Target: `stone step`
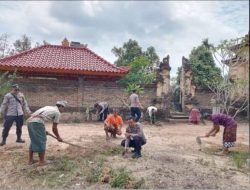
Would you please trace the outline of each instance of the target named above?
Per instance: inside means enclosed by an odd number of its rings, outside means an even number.
[[[174,123],[187,123],[190,121],[187,119],[177,119],[169,118],[169,122]]]
[[[181,115],[179,116],[185,115],[183,116],[189,115],[187,113],[183,112],[170,112],[170,115]]]
[[[170,118],[175,119],[187,119],[190,117],[187,115],[170,115]]]

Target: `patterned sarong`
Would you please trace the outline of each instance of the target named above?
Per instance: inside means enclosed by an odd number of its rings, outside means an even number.
[[[28,123],[28,130],[31,141],[30,147],[29,147],[33,152],[37,152],[40,153],[45,152],[46,148],[46,140],[47,142],[46,131],[44,125],[45,124],[34,122],[30,122],[32,123]]]
[[[235,143],[236,139],[237,125],[233,127],[226,127],[224,128],[223,137],[223,145],[225,148],[229,148],[234,146],[234,141]]]

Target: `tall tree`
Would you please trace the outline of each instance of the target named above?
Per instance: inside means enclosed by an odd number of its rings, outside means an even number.
[[[229,40],[225,40],[217,46],[212,48],[213,55],[220,66],[222,71],[223,81],[212,81],[208,83],[208,87],[213,91],[217,100],[220,104],[222,111],[235,117],[241,112],[245,110],[249,111],[249,78],[231,78],[230,72],[230,68],[236,67],[240,67],[242,64],[249,63],[249,35],[244,36],[246,37]],[[249,74],[249,69],[247,66],[248,72]]]
[[[177,75],[176,73],[177,77],[176,75],[176,81],[178,85],[180,85],[181,75],[181,67],[178,67],[177,70]]]
[[[6,32],[4,35],[3,33],[0,37],[0,58],[5,57],[7,54],[8,56],[9,48],[9,39],[8,41],[9,36]]]
[[[177,70],[176,77],[172,77],[171,80],[170,86],[171,84],[172,100],[173,102],[178,103],[180,100],[180,87],[181,71],[181,67],[178,67]]]
[[[119,58],[114,62],[118,66],[129,66],[129,73],[118,82],[125,86],[126,86],[125,93],[126,95],[132,91],[132,90],[136,90],[138,94],[143,93],[143,86],[151,83],[155,80],[156,76],[156,72],[155,71],[157,67],[159,64],[159,57],[156,53],[155,48],[151,46],[147,48],[148,49],[144,52],[136,40],[129,39],[129,41],[124,43],[122,47],[118,47],[120,48],[115,47],[111,50],[115,55],[115,56]],[[126,97],[116,97],[119,98],[127,107],[128,105],[129,104],[125,103]]]
[[[119,48],[115,47],[112,50],[112,51],[118,59],[115,62],[116,65],[119,66],[127,66],[138,57],[142,55],[142,48],[139,46],[137,41],[135,40],[129,39],[129,41],[124,43],[123,45],[124,46]]]
[[[208,43],[208,39],[204,39],[206,40],[203,40],[202,44],[196,48],[193,48],[190,55],[189,56],[189,60],[192,70],[193,82],[196,86],[204,88],[207,88],[207,83],[208,81],[217,80],[222,80],[221,72],[220,68],[217,67],[214,61],[213,56],[209,48],[213,46],[212,45]]]
[[[149,46],[151,47],[148,47],[145,53],[144,53],[147,58],[149,59],[150,65],[149,67],[150,71],[154,71],[156,67],[157,68],[158,67],[160,62],[159,57],[156,53],[155,48],[153,46]]]
[[[150,66],[150,62],[149,60],[145,55],[141,55],[140,57],[135,58],[135,60],[131,62],[130,67],[129,73],[124,77],[120,80],[118,82],[126,87],[125,90],[125,94],[122,96],[115,96],[123,102],[123,104],[129,107],[129,105],[127,101],[127,95],[132,93],[131,92],[135,89],[138,94],[142,94],[144,91],[143,85],[150,84],[155,80],[156,76],[156,73],[154,72],[150,72],[148,68],[149,64]]]
[[[124,43],[122,47],[116,48],[118,47],[114,47],[111,51],[115,54],[115,56],[119,58],[114,63],[118,66],[128,66],[137,58],[138,58],[143,55],[149,59],[150,65],[148,65],[147,69],[152,72],[159,64],[159,57],[156,53],[155,48],[152,46],[148,47],[146,51],[143,51],[136,40],[129,39],[129,41]]]
[[[11,74],[8,70],[7,72],[0,72],[0,102],[2,102],[4,96],[9,90],[11,86],[11,85],[16,78],[16,71],[13,71],[15,72]]]
[[[156,74],[148,71],[148,66],[150,65],[150,61],[149,60],[146,56],[142,55],[134,60],[130,65],[130,70],[128,74],[119,81],[122,84],[126,86],[130,84],[139,85],[143,85],[152,83],[155,78]]]
[[[21,39],[16,40],[13,45],[14,45],[15,49],[15,51],[19,53],[27,50],[31,49],[31,38],[26,36],[25,34],[21,36]]]

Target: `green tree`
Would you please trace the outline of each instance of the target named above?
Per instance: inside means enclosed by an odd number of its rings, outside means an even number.
[[[125,92],[123,96],[115,96],[122,101],[125,106],[129,107],[127,96],[132,93],[133,90],[136,90],[136,93],[139,94],[139,95],[144,93],[144,89],[143,86],[147,84],[151,84],[155,79],[156,78],[156,74],[154,71],[153,73],[148,70],[148,66],[150,65],[150,61],[149,60],[146,56],[142,55],[134,60],[130,65],[130,69],[128,74],[117,82],[121,84],[124,86],[125,86],[124,92]]]
[[[9,46],[9,36],[6,32],[4,35],[3,33],[0,37],[0,58],[5,57],[7,54],[8,56]]]
[[[9,71],[2,73],[0,73],[0,102],[2,102],[4,96],[9,90],[12,84],[16,77],[16,71],[12,74],[11,75]]]
[[[171,86],[172,102],[179,103],[180,101],[180,87],[181,71],[181,67],[178,67],[177,70],[176,77],[172,77],[171,80],[170,84]]]
[[[176,82],[179,86],[180,85],[181,75],[181,67],[178,67],[177,70]]]
[[[171,77],[170,85],[171,87],[171,98],[172,102],[177,103],[180,101],[180,81],[178,81],[179,79],[178,80],[178,75],[175,77]]]
[[[207,84],[212,82],[213,81],[221,81],[222,79],[221,72],[220,68],[217,67],[214,61],[213,56],[210,50],[212,46],[212,45],[208,43],[208,39],[205,39],[200,46],[193,48],[190,55],[189,56],[189,62],[191,66],[192,70],[192,77],[193,75],[192,82],[197,86],[203,88],[207,88]]]
[[[159,66],[160,61],[159,58],[159,57],[156,52],[154,47],[152,46],[151,46],[147,48],[146,52],[144,52],[144,55],[148,58],[150,63],[149,68],[148,66],[149,71],[154,72],[155,68],[158,66]]]
[[[134,90],[136,90],[136,92],[139,96],[140,95],[144,93],[144,89],[139,85],[132,83],[130,84],[128,84],[127,88],[125,90],[126,95],[130,95],[133,91]]]
[[[13,45],[14,45],[15,49],[15,51],[19,53],[27,50],[31,49],[31,38],[26,36],[27,35],[23,35],[22,37],[21,35],[21,39],[16,40]]]
[[[143,55],[149,59],[150,65],[146,68],[150,71],[153,72],[155,67],[156,68],[159,64],[159,57],[156,53],[155,48],[152,46],[148,47],[146,51],[144,52],[136,40],[129,39],[129,41],[124,43],[122,47],[118,47],[120,48],[115,47],[111,50],[115,55],[115,56],[119,58],[114,63],[118,66],[128,66],[137,58],[138,58]]]
[[[126,86],[130,84],[141,85],[139,86],[149,84],[153,82],[155,80],[156,74],[151,72],[148,69],[149,64],[150,66],[150,62],[148,58],[143,55],[134,60],[130,65],[130,69],[128,74],[120,80],[118,82]]]
[[[116,65],[119,66],[127,66],[138,57],[142,55],[142,48],[141,48],[136,40],[129,39],[129,41],[124,43],[123,45],[124,46],[119,48],[115,47],[112,50],[112,51],[118,59],[115,62]]]

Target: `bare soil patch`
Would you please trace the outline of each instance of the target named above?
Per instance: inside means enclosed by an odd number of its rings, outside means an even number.
[[[8,137],[6,146],[0,148],[0,188],[25,188],[38,187],[53,188],[57,187],[72,188],[87,188],[92,189],[103,188],[108,189],[120,184],[124,183],[123,188],[144,188],[157,189],[161,188],[168,189],[178,188],[185,189],[241,189],[249,188],[249,169],[245,162],[246,158],[242,161],[236,156],[249,155],[249,128],[248,124],[239,124],[237,132],[237,141],[236,145],[227,156],[219,156],[215,154],[222,148],[222,135],[223,127],[216,137],[202,138],[202,152],[196,142],[196,136],[203,135],[210,129],[211,124],[203,125],[190,125],[182,123],[170,124],[172,123],[163,123],[160,125],[150,125],[144,122],[144,130],[148,140],[147,144],[143,146],[142,157],[138,159],[132,159],[130,154],[122,156],[122,149],[119,145],[124,136],[119,136],[115,139],[106,141],[102,123],[95,122],[91,123],[69,124],[59,124],[59,132],[64,140],[83,146],[85,148],[79,148],[58,142],[54,139],[48,136],[47,149],[47,158],[54,161],[54,163],[43,167],[39,167],[35,164],[27,166],[28,158],[29,136],[25,125],[23,129],[23,137],[27,142],[24,144],[16,144],[15,127],[13,126]],[[51,124],[47,124],[46,128],[51,132]]]

